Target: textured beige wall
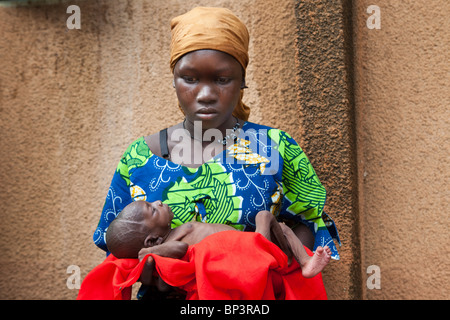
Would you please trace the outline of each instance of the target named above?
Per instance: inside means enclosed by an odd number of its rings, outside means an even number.
[[[342,245],[340,252],[341,260],[330,264],[323,272],[325,285],[330,299],[361,299],[360,247],[358,234],[357,185],[356,173],[354,125],[354,109],[352,85],[352,61],[351,24],[352,8],[349,1],[338,1],[298,0],[295,7],[297,28],[296,45],[297,52],[298,114],[300,129],[300,143],[307,154],[317,173],[327,190],[327,202],[324,210],[333,218],[338,226]]]
[[[104,1],[47,1],[35,6],[0,7],[0,93],[1,156],[2,161],[0,203],[2,202],[0,244],[0,298],[73,299],[77,292],[66,287],[68,265],[79,265],[82,277],[105,257],[93,244],[92,238],[113,172],[127,145],[136,138],[173,124],[182,119],[177,107],[168,64],[170,35],[169,22],[172,17],[187,11],[197,4],[230,7],[247,25],[251,35],[250,51],[251,59],[248,71],[246,103],[252,106],[251,121],[279,127],[298,137],[298,114],[296,110],[295,39],[294,5],[292,1]],[[66,30],[66,9],[69,4],[79,5],[81,12],[81,30]]]
[[[91,240],[113,172],[125,148],[134,139],[180,121],[168,65],[171,18],[199,4],[230,7],[247,25],[251,36],[249,66],[245,102],[252,106],[251,121],[278,127],[289,132],[301,143],[328,191],[327,210],[338,223],[343,243],[341,261],[332,263],[323,274],[330,299],[430,298],[449,297],[448,234],[448,151],[448,21],[445,17],[446,1],[377,1],[382,11],[381,30],[368,30],[366,25],[368,1],[259,0],[161,1],[139,0],[47,1],[36,6],[0,8],[0,155],[3,165],[0,175],[1,230],[0,235],[0,299],[74,299],[78,291],[66,287],[68,265],[78,265],[82,277],[105,257]],[[66,30],[66,8],[71,3],[81,7],[81,30]],[[377,264],[381,269],[381,290],[369,290],[365,287],[366,267]]]
[[[450,25],[448,17],[450,6],[449,1],[398,1],[380,0],[376,1],[355,1],[354,11],[355,83],[359,190],[362,249],[362,271],[365,277],[367,266],[378,265],[381,273],[381,289],[370,290],[363,286],[365,299],[450,299],[449,186],[450,182],[449,145],[450,97],[449,93],[450,73],[449,63]],[[366,7],[376,3],[381,11],[381,29],[367,29],[366,24]]]

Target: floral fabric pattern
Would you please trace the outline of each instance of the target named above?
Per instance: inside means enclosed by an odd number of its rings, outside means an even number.
[[[246,121],[236,142],[225,150],[197,168],[191,168],[175,164],[152,153],[142,136],[128,147],[118,165],[109,188],[99,223],[93,237],[96,245],[106,251],[105,234],[110,223],[122,210],[126,205],[133,201],[145,200],[150,202],[160,200],[169,205],[174,213],[172,228],[192,220],[208,223],[221,223],[230,225],[239,230],[252,232],[255,228],[255,215],[262,210],[267,210],[276,216],[279,221],[301,222],[308,226],[315,236],[315,247],[327,245],[332,249],[332,258],[339,259],[339,255],[333,239],[340,241],[333,221],[323,211],[326,198],[326,192],[305,154],[290,135],[280,130],[252,123]]]

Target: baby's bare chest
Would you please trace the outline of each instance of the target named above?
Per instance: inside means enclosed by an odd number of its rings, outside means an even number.
[[[183,229],[184,236],[182,240],[190,245],[196,244],[208,236],[215,233],[228,230],[236,230],[228,225],[216,224],[212,224],[196,222],[189,222],[182,225]]]

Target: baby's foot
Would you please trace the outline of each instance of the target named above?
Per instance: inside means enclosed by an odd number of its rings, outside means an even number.
[[[318,246],[314,254],[302,267],[302,273],[305,278],[311,278],[320,273],[329,262],[331,258],[331,251],[328,246],[322,247]]]

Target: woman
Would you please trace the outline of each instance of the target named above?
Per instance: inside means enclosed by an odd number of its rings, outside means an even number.
[[[307,158],[295,141],[284,131],[248,122],[250,110],[242,101],[248,57],[249,36],[245,25],[228,9],[199,7],[173,19],[171,23],[172,36],[170,65],[174,78],[173,83],[179,102],[179,107],[185,116],[184,121],[160,132],[138,139],[129,146],[120,162],[114,175],[94,238],[96,245],[107,251],[104,235],[108,225],[128,203],[139,200],[155,201],[160,199],[171,207],[174,214],[173,227],[195,219],[207,223],[223,223],[245,231],[254,230],[256,213],[263,210],[268,210],[291,227],[304,244],[309,247],[329,245],[334,259],[338,259],[338,253],[325,223],[333,229],[334,224],[323,212],[326,194]],[[176,248],[168,248],[163,254],[176,257],[183,254]]]

